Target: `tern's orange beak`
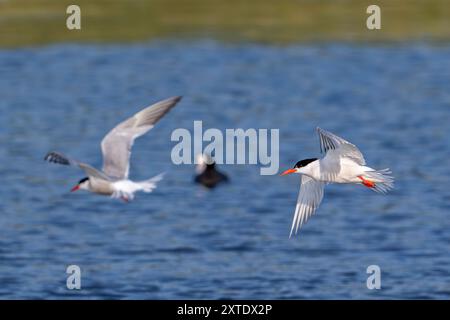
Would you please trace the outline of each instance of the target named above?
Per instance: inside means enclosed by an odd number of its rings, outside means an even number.
[[[80,186],[78,185],[75,186],[69,191],[74,192],[80,189]]]
[[[297,171],[294,169],[289,169],[280,174],[281,176],[294,173]]]

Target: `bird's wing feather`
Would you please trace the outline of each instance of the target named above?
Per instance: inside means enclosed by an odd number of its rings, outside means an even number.
[[[317,131],[319,136],[321,152],[326,153],[328,159],[335,157],[338,158],[344,157],[349,158],[355,162],[360,165],[365,165],[365,160],[361,152],[356,146],[349,142],[327,131],[317,127]]]
[[[290,236],[291,237],[293,233],[297,234],[299,228],[308,220],[318,207],[323,197],[323,192],[325,183],[315,180],[303,174],[301,180],[301,185],[291,229]]]
[[[103,171],[109,176],[120,179],[127,178],[129,173],[129,161],[131,153],[131,149],[136,138],[144,134],[151,129],[152,129],[156,122],[160,119],[172,108],[180,101],[181,97],[173,97],[154,104],[140,111],[130,118],[121,123],[111,130],[104,138],[101,143],[101,148],[103,156]]]
[[[105,180],[110,180],[110,178],[103,173],[89,165],[69,158],[63,154],[58,152],[50,152],[45,156],[44,160],[49,161],[47,162],[55,163],[63,165],[76,166],[82,169],[89,177],[93,177]]]

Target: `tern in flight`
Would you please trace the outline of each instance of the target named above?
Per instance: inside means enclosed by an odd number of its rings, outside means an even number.
[[[391,175],[390,169],[376,170],[370,167],[366,166],[366,162],[361,152],[356,146],[345,140],[335,135],[320,128],[316,128],[320,139],[320,147],[325,156],[321,159],[314,158],[298,161],[293,168],[285,171],[280,175],[285,175],[295,173],[301,174],[301,185],[291,229],[290,238],[293,233],[297,234],[299,227],[303,225],[308,220],[318,207],[323,197],[324,186],[329,183],[340,183],[361,184],[379,193],[385,193],[393,188],[394,179]]]
[[[180,101],[181,97],[173,97],[154,104],[145,108],[130,118],[119,124],[108,133],[103,139],[101,143],[101,149],[103,156],[103,169],[100,171],[87,164],[71,159],[60,153],[56,152],[50,152],[45,156],[45,160],[51,162],[66,165],[77,166],[83,170],[87,176],[79,181],[77,185],[72,188],[71,192],[81,189],[90,191],[97,194],[110,196],[114,198],[119,198],[127,202],[133,199],[136,192],[141,191],[148,193],[156,188],[156,183],[162,179],[162,174],[156,176],[150,179],[142,181],[132,181],[128,179],[129,171],[131,150],[135,139],[141,136],[153,128],[156,123]]]

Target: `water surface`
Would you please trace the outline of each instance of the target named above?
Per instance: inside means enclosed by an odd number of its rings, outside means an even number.
[[[228,45],[205,41],[192,43],[173,41],[126,46],[63,45],[0,51],[0,177],[0,298],[184,299],[225,298],[243,299],[354,298],[450,298],[449,218],[448,161],[450,150],[449,110],[450,106],[450,47],[419,44],[392,46],[323,45],[278,47],[254,45]],[[261,176],[257,165],[221,166],[232,182],[210,192],[192,184],[194,169],[192,165],[176,166],[171,163],[171,132],[177,128],[193,129],[193,120],[203,120],[204,128],[280,128],[280,170],[290,167],[298,160],[319,155],[318,139],[313,128],[319,126],[346,138],[360,147],[370,165],[376,168],[390,167],[396,178],[396,189],[385,197],[359,186],[328,185],[321,207],[296,238],[288,239],[299,183],[298,177]],[[99,167],[101,163],[99,143],[104,134],[119,122],[148,104],[173,95],[184,95],[182,102],[147,135],[137,140],[132,157],[131,178],[143,180],[166,170],[166,177],[153,194],[139,194],[134,202],[127,204],[83,193],[70,194],[68,190],[84,175],[76,169],[47,164],[42,159],[49,150],[58,150]],[[82,291],[67,291],[65,268],[75,263],[82,268]],[[382,290],[366,289],[366,268],[374,263],[382,269]]]

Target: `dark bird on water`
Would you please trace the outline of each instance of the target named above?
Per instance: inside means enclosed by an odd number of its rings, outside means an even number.
[[[214,188],[219,184],[223,182],[228,182],[229,178],[223,173],[217,170],[216,164],[209,155],[206,154],[202,155],[198,155],[197,158],[198,166],[197,164],[196,170],[195,183],[201,184],[207,188]]]

